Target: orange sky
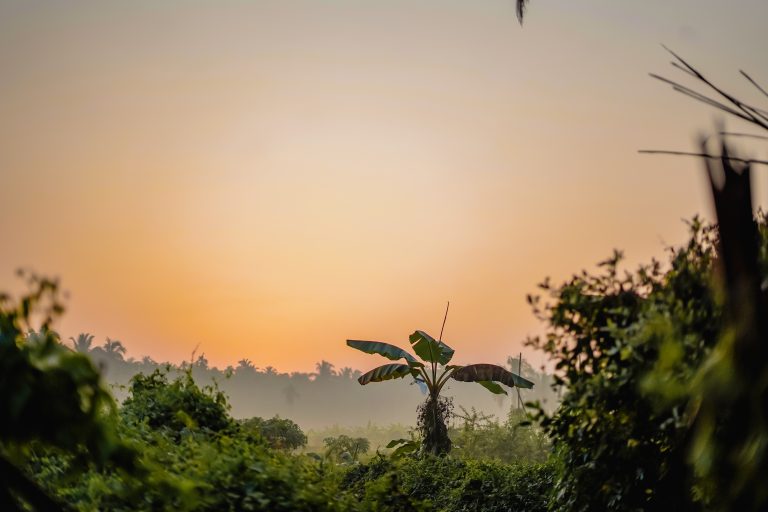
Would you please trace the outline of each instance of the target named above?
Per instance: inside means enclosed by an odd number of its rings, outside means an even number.
[[[520,349],[522,338],[541,329],[524,302],[545,275],[563,278],[606,257],[615,246],[624,249],[631,263],[662,255],[664,244],[682,242],[686,230],[680,219],[709,211],[706,189],[697,161],[637,155],[640,148],[692,149],[693,136],[710,126],[715,115],[647,77],[649,70],[675,76],[659,43],[668,44],[737,93],[752,94],[736,77],[740,67],[768,82],[765,56],[768,3],[762,0],[728,3],[705,0],[618,2],[614,0],[533,0],[523,30],[516,24],[512,0],[344,0],[61,2],[10,1],[0,3],[0,290],[14,287],[13,269],[23,266],[60,277],[70,294],[69,309],[58,328],[65,337],[84,331],[123,340],[131,356],[180,362],[198,345],[213,364],[224,366],[244,357],[283,370],[310,370],[318,359],[363,368],[375,362],[344,347],[346,337],[406,342],[414,328],[438,334],[446,299],[452,303],[445,339],[457,349],[458,362],[500,362]]]

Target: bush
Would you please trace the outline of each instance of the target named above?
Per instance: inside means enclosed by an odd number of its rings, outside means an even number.
[[[124,401],[120,415],[129,426],[144,422],[152,429],[163,429],[177,436],[185,429],[199,429],[210,432],[218,432],[233,426],[234,422],[228,415],[229,407],[225,396],[214,387],[199,388],[188,371],[169,384],[166,374],[159,369],[148,375],[137,374],[131,379],[130,396]]]
[[[247,429],[242,429],[228,416],[225,398],[215,390],[199,388],[188,374],[169,382],[163,373],[155,372],[151,375],[134,377],[131,393],[121,411],[120,436],[139,453],[143,473],[139,476],[116,470],[91,468],[73,479],[69,477],[74,458],[59,453],[39,452],[30,467],[38,479],[60,498],[81,510],[180,510],[211,511],[230,510],[277,511],[334,510],[337,505],[333,498],[334,467],[323,468],[310,457],[292,455],[273,450]]]
[[[407,458],[392,460],[380,456],[373,459],[368,463],[352,469],[348,472],[342,485],[344,489],[363,500],[366,492],[372,485],[382,482],[397,482],[396,493],[407,496],[417,504],[429,504],[431,510],[462,511],[546,511],[555,472],[552,464],[506,464],[495,461],[462,460],[446,457]]]
[[[510,409],[507,419],[502,423],[493,417],[481,414],[473,408],[469,411],[461,407],[462,413],[454,416],[463,420],[462,426],[452,428],[450,433],[453,443],[453,455],[464,459],[487,460],[495,460],[506,463],[535,462],[545,462],[550,456],[550,444],[543,431],[538,425],[531,425],[527,414],[521,409]]]
[[[546,337],[530,341],[532,345],[547,352],[557,363],[557,383],[567,390],[559,409],[552,415],[539,414],[562,463],[554,502],[556,510],[596,510],[695,509],[706,508],[706,494],[687,467],[690,432],[688,426],[696,409],[689,396],[695,375],[719,339],[723,307],[711,287],[716,263],[715,230],[694,219],[688,244],[671,251],[666,269],[657,260],[633,273],[618,271],[619,253],[601,264],[603,272],[594,276],[584,272],[559,286],[543,283],[542,288],[550,297],[546,304],[537,297],[528,297],[536,312],[549,325]],[[766,221],[761,218],[763,273],[766,268]]]
[[[307,437],[298,425],[290,419],[284,419],[277,416],[266,420],[257,416],[240,422],[241,427],[245,430],[256,434],[262,437],[272,448],[278,449],[293,450],[307,445]]]

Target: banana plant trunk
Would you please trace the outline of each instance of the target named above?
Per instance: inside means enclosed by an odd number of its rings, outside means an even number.
[[[452,443],[448,435],[448,429],[446,423],[448,409],[447,402],[441,401],[439,395],[435,394],[430,394],[424,406],[422,419],[424,426],[423,450],[427,453],[438,456],[446,454],[450,452]]]

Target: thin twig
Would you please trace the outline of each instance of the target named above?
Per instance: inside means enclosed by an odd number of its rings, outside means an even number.
[[[754,86],[761,92],[766,96],[768,96],[768,91],[765,89],[760,85],[749,75],[744,71],[740,69],[740,73]]]
[[[768,140],[768,136],[764,136],[755,134],[744,133],[732,132],[720,132],[719,135],[725,136],[738,137],[751,138],[764,140]]]
[[[678,62],[671,62],[674,67],[696,78],[718,94],[739,110],[740,112],[730,108],[718,101],[705,95],[671,80],[652,74],[653,77],[672,85],[675,90],[710,105],[757,125],[764,129],[768,129],[768,117],[763,110],[745,103],[725,91],[714,84],[685,60],[667,47],[662,45],[664,49],[672,55]],[[742,71],[743,75],[762,91],[765,92],[751,77]]]
[[[700,157],[710,159],[722,159],[724,158],[730,161],[742,163],[749,165],[751,164],[768,165],[768,160],[746,159],[732,156],[716,155],[705,153],[659,150],[640,150],[637,152],[644,154],[662,154],[680,156],[689,156]]]
[[[672,86],[673,90],[679,92],[696,100],[740,118],[748,122],[755,123],[756,122],[752,115],[746,115],[716,100],[701,93],[674,81],[653,73],[648,74],[653,78],[654,78]]]

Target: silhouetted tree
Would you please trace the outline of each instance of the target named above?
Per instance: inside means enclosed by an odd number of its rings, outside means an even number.
[[[126,349],[120,340],[113,340],[107,336],[105,343],[101,346],[104,352],[104,355],[111,359],[119,360],[123,360],[123,357],[126,352]]]
[[[256,372],[256,368],[252,362],[249,359],[245,358],[238,361],[238,364],[234,371],[241,374],[252,374]]]
[[[80,333],[75,340],[74,336],[69,338],[72,343],[72,347],[76,352],[86,354],[90,352],[93,342],[94,336],[88,333]]]
[[[330,378],[336,376],[336,372],[334,370],[334,365],[327,361],[323,360],[316,364],[316,378],[321,380]]]

